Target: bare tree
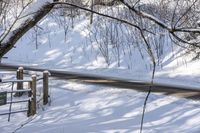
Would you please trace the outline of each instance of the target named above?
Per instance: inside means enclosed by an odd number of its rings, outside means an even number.
[[[42,7],[44,11],[44,15],[41,15],[42,17],[34,16],[34,17],[38,18],[36,23],[54,7],[56,5],[65,5],[74,7],[83,10],[88,11],[101,16],[116,20],[134,27],[139,30],[141,34],[144,34],[152,32],[151,29],[142,27],[140,23],[146,19],[150,21],[152,25],[156,24],[157,25],[168,32],[173,39],[183,44],[187,44],[194,47],[199,48],[199,42],[196,41],[199,33],[200,35],[200,30],[197,26],[197,20],[199,20],[199,1],[197,0],[186,1],[186,0],[181,1],[181,5],[179,0],[159,0],[157,7],[161,6],[162,7],[169,8],[171,4],[175,2],[175,6],[171,10],[165,10],[169,12],[168,17],[164,17],[162,10],[155,10],[154,6],[151,10],[146,10],[141,7],[142,3],[138,0],[132,0],[128,1],[122,0],[109,0],[111,1],[95,0],[93,5],[113,6],[115,2],[120,2],[135,16],[142,21],[137,20],[133,22],[126,19],[121,19],[121,17],[115,16],[111,16],[108,14],[104,14],[94,10],[92,10],[83,4],[85,0],[77,2],[73,1],[69,2],[59,2],[49,3]],[[16,19],[8,25],[4,25],[8,30],[1,31],[1,41],[0,39],[1,47],[1,53],[0,58],[7,52],[11,49],[16,42],[23,34],[18,37],[14,37],[9,39],[7,37],[15,23],[19,18],[21,14],[32,1],[30,0],[20,0],[22,7],[21,12],[16,12]],[[5,13],[7,13],[10,5],[10,1],[1,1],[0,5],[2,9],[0,13],[1,22],[7,23],[7,21]],[[29,26],[25,27],[21,26],[20,29],[25,29],[24,33],[27,31],[33,26]],[[11,45],[9,41],[10,45],[6,45],[5,38],[8,40],[13,40]],[[36,11],[36,14],[43,14],[40,11]],[[30,24],[26,22],[27,25],[32,25]],[[6,46],[10,46],[6,49]],[[15,34],[17,33],[16,29]],[[173,10],[173,12],[169,11]],[[31,27],[27,29],[26,28]],[[1,27],[2,29],[2,24]]]
[[[0,58],[2,58],[9,50],[13,48],[16,42],[29,30],[33,27],[48,13],[49,13],[54,6],[52,3],[48,3],[48,2],[36,11],[30,13],[30,14],[25,14],[27,15],[23,16],[23,13],[32,2],[32,0],[27,1],[23,0],[19,1],[16,2],[21,2],[21,4],[18,4],[22,6],[21,10],[18,12],[14,12],[15,10],[12,12],[10,13],[15,13],[14,16],[15,14],[14,20],[12,20],[8,22],[6,22],[5,29],[1,30],[0,39]],[[21,24],[16,27],[17,22],[18,22],[23,19],[24,17],[25,19]],[[33,14],[32,18],[26,16],[28,16],[31,14]],[[5,14],[6,14],[10,12],[6,11]],[[7,20],[2,20],[5,21],[9,21]],[[10,6],[12,5],[8,5],[8,7]],[[3,15],[5,15],[4,14],[0,14]],[[9,9],[4,9],[7,10]]]
[[[178,45],[188,49],[198,51],[200,48],[200,41],[199,43],[200,33],[199,23],[200,17],[199,13],[200,11],[200,0],[168,0],[146,1],[145,5],[142,0],[94,0],[91,5],[87,5],[87,0],[72,0],[62,1],[56,0],[52,3],[48,2],[41,7],[33,13],[32,19],[22,15],[29,5],[32,4],[32,0],[2,0],[0,3],[0,23],[1,21],[0,30],[0,58],[4,56],[26,32],[32,28],[46,15],[54,8],[62,8],[62,7],[70,9],[83,10],[91,13],[91,23],[95,14],[109,19],[121,24],[118,25],[122,25],[122,23],[135,32],[130,32],[131,35],[135,34],[138,36],[133,39],[136,39],[137,45],[143,45],[150,58],[153,67],[151,85],[148,93],[145,99],[144,104],[143,115],[141,123],[141,133],[144,118],[144,114],[148,98],[151,92],[155,71],[156,64],[160,61],[160,57],[163,52],[162,48],[165,44],[165,39],[166,35],[170,36],[171,41]],[[120,31],[115,30],[119,28],[113,28],[112,23],[103,23],[107,28],[103,31],[99,31],[100,36],[104,38],[100,43],[96,35],[96,39],[99,43],[99,47],[108,64],[110,63],[109,49],[109,45],[116,47],[117,52],[118,60],[120,60],[120,49],[122,44],[118,43],[118,39]],[[110,7],[115,6],[115,3],[120,4],[124,10],[120,10],[116,14],[102,13],[101,11],[95,10],[95,6],[108,6]],[[11,10],[13,2],[17,5],[21,6],[20,11]],[[23,18],[28,18],[16,27],[16,23]],[[6,17],[13,13],[14,19],[10,20]],[[115,35],[111,34],[115,31]],[[132,45],[128,45],[129,47]]]

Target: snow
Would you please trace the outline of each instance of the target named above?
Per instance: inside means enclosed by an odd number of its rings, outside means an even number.
[[[13,63],[25,65],[28,65],[50,69],[56,69],[77,72],[95,74],[106,76],[110,76],[118,78],[123,78],[127,80],[133,80],[150,81],[152,71],[148,55],[144,54],[142,58],[138,49],[134,48],[129,48],[125,49],[125,54],[122,52],[120,56],[120,68],[117,64],[115,51],[112,47],[108,49],[112,51],[110,56],[111,62],[109,67],[105,59],[99,51],[99,47],[94,41],[90,43],[90,32],[89,34],[90,27],[88,28],[89,21],[85,19],[85,16],[81,16],[80,18],[74,20],[74,27],[72,30],[68,24],[69,28],[67,32],[67,39],[65,42],[64,31],[61,25],[56,21],[50,17],[45,18],[38,26],[42,27],[47,30],[47,33],[38,36],[38,49],[35,48],[36,42],[34,41],[35,35],[33,31],[30,32],[17,43],[17,48],[11,50],[11,52],[6,55],[9,58],[2,61],[4,63]],[[194,88],[199,88],[200,78],[200,69],[198,68],[200,64],[200,60],[191,60],[194,55],[185,55],[183,50],[174,46],[173,47],[166,43],[166,47],[163,52],[166,53],[162,58],[162,65],[157,67],[155,77],[155,83],[161,83],[174,85],[187,86]],[[129,49],[132,52],[129,55]],[[170,49],[175,49],[171,52]],[[70,20],[66,21],[70,23]],[[44,31],[40,31],[41,33]]]
[[[53,2],[53,0],[35,0],[31,1],[25,2],[24,7],[17,6],[17,8],[13,5],[14,8],[11,9],[11,13],[7,15],[11,18],[8,19],[10,24],[5,30],[0,31],[0,32],[2,35],[0,39],[1,39],[2,43],[6,43],[10,38],[13,34],[13,33],[17,31],[20,26],[20,25],[24,25],[27,21],[27,20],[32,19],[32,18],[39,9],[46,4],[49,3]],[[16,14],[16,10],[18,10],[17,12]]]
[[[139,132],[143,104],[146,93],[125,89],[92,85],[87,85],[74,82],[50,79],[50,94],[51,104],[46,106],[39,102],[37,113],[34,117],[27,118],[25,113],[20,113],[11,115],[11,121],[7,123],[7,116],[0,116],[0,126],[1,132],[12,132],[14,131],[22,133],[31,132],[50,133],[63,133],[67,132],[74,133],[90,133],[94,132],[105,133],[134,133]],[[83,15],[74,20],[74,28],[71,28],[69,24],[65,41],[64,31],[61,24],[50,16],[43,19],[38,25],[40,27],[38,38],[38,49],[36,49],[35,34],[33,30],[29,32],[16,44],[16,48],[11,50],[7,55],[8,59],[3,59],[2,62],[7,63],[27,65],[52,69],[62,70],[107,76],[111,76],[117,78],[122,78],[131,81],[137,80],[150,81],[152,70],[149,57],[144,53],[142,58],[140,52],[134,45],[130,47],[125,45],[126,49],[120,55],[120,61],[116,62],[116,50],[111,46],[109,46],[109,51],[112,51],[110,55],[110,64],[108,65],[104,57],[99,51],[99,44],[90,39],[91,33],[90,31],[95,29],[89,25],[89,20],[85,19],[88,17]],[[199,133],[200,129],[200,103],[197,101],[158,94],[151,94],[147,106],[144,122],[144,132],[147,133],[175,133],[179,132],[190,133]],[[200,78],[200,60],[191,60],[194,55],[183,55],[184,51],[180,48],[175,47],[171,48],[168,41],[165,41],[164,55],[161,57],[162,65],[156,66],[155,83],[171,84],[194,87],[199,90]],[[4,80],[14,80],[13,73],[0,71],[0,77]],[[0,90],[10,90],[10,84],[0,84]],[[28,106],[25,104],[13,105],[13,109],[23,109]],[[8,110],[8,106],[0,106],[0,113]],[[38,83],[38,93],[42,93],[42,83]],[[101,21],[96,15],[94,21]],[[125,38],[121,37],[118,41],[123,42]],[[71,23],[71,20],[67,19],[66,24]],[[133,35],[128,39],[136,39]],[[143,52],[146,50],[141,46]],[[121,65],[118,67],[118,62]]]
[[[54,133],[74,132],[79,133],[97,132],[108,133],[128,133],[126,132],[135,133],[139,132],[141,117],[142,107],[144,100],[144,93],[124,89],[90,85],[85,85],[72,82],[64,81],[51,80],[50,90],[51,104],[46,106],[42,106],[41,103],[37,115],[26,119],[26,113],[20,113],[11,115],[11,121],[7,123],[7,116],[1,116],[0,119],[1,123],[0,128],[2,132],[12,132],[16,129],[16,133],[36,132],[45,133],[49,132]],[[164,133],[171,132],[198,133],[200,129],[199,122],[200,124],[200,105],[199,101],[195,101],[177,98],[169,96],[158,95],[152,94],[149,100],[145,117],[144,128],[144,133],[158,133],[162,132]],[[0,111],[2,111],[2,105]]]

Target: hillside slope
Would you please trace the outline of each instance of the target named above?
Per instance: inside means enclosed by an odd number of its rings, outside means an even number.
[[[94,41],[91,36],[95,33],[95,29],[89,25],[89,21],[84,14],[73,21],[73,28],[71,28],[71,19],[65,20],[67,26],[65,27],[57,20],[51,16],[48,16],[39,23],[38,26],[29,32],[16,44],[16,48],[12,49],[6,56],[9,58],[2,61],[4,63],[12,63],[29,65],[33,65],[39,67],[54,69],[58,69],[67,70],[90,73],[100,74],[129,79],[142,80],[150,80],[152,68],[150,60],[144,49],[144,48],[139,49],[133,45],[132,47],[124,46],[120,49],[120,57],[116,57],[117,55],[116,51],[112,45],[108,45],[109,55],[109,66],[106,61],[105,57],[100,49],[100,46],[97,41]],[[182,49],[176,46],[172,46],[167,44],[164,47],[163,55],[161,56],[162,64],[156,67],[156,72],[155,81],[158,82],[176,84],[186,85],[190,85],[198,87],[200,82],[200,61],[196,60],[191,62],[192,55],[183,55]],[[96,22],[99,21],[99,17],[95,17]],[[103,40],[101,37],[99,42]],[[119,40],[124,38],[119,38]]]

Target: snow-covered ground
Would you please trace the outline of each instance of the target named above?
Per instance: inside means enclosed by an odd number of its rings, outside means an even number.
[[[118,77],[133,80],[140,80],[149,81],[151,80],[152,70],[151,62],[145,50],[144,46],[139,46],[144,57],[142,57],[138,48],[134,45],[126,46],[125,44],[121,44],[125,48],[120,48],[120,54],[119,61],[117,61],[116,48],[108,43],[110,64],[108,65],[102,53],[100,52],[99,45],[94,39],[96,29],[88,23],[90,23],[87,15],[81,15],[72,21],[69,17],[63,22],[59,21],[59,19],[51,16],[46,17],[32,30],[25,35],[22,39],[17,42],[16,47],[9,52],[6,56],[9,59],[2,60],[3,63],[20,64],[53,69],[59,69],[78,72],[91,73],[106,76]],[[195,56],[191,54],[185,54],[183,49],[177,46],[171,45],[170,42],[165,41],[163,45],[163,55],[160,56],[161,65],[156,67],[155,80],[153,81],[160,83],[165,83],[185,85],[199,88],[200,80],[200,71],[199,67],[200,61],[191,59]],[[119,33],[119,37],[122,37],[117,41],[131,41],[126,39],[120,34],[129,34],[125,32]],[[105,22],[95,15],[93,24],[99,26],[94,22],[99,21]],[[97,36],[99,44],[103,39]],[[127,39],[134,39],[136,38],[130,35]],[[102,25],[102,30],[106,30]]]
[[[148,55],[143,51],[143,59],[140,54],[137,48],[130,48],[121,49],[120,62],[120,67],[118,67],[118,63],[115,59],[116,54],[114,53],[113,48],[109,46],[110,54],[110,65],[108,66],[103,56],[99,50],[98,44],[90,39],[91,34],[90,31],[89,21],[84,15],[74,20],[74,27],[72,30],[70,27],[71,20],[65,20],[68,25],[67,36],[65,37],[63,28],[60,23],[51,17],[47,17],[37,25],[43,28],[41,31],[40,27],[37,32],[37,43],[36,40],[36,34],[33,30],[27,34],[16,44],[17,48],[11,50],[11,51],[5,56],[9,58],[2,61],[4,63],[13,63],[27,65],[31,65],[36,67],[40,67],[52,69],[57,69],[78,72],[90,73],[95,74],[107,76],[118,77],[127,79],[132,80],[137,80],[150,81],[152,72],[152,67],[151,67]],[[199,67],[200,65],[200,61],[196,60],[192,61],[193,55],[188,54],[184,55],[182,49],[166,44],[164,51],[165,54],[161,57],[162,61],[162,65],[156,67],[155,82],[162,83],[191,86],[199,89],[200,79],[200,71]],[[130,55],[129,50],[132,50]],[[36,43],[38,48],[36,50]]]
[[[40,103],[37,115],[27,118],[25,113],[19,113],[11,116],[11,121],[7,123],[7,116],[0,116],[0,132],[7,133],[15,131],[21,133],[32,132],[51,133],[130,133],[139,132],[143,104],[146,94],[141,92],[117,88],[89,85],[65,81],[57,81],[52,79],[50,82],[50,88],[51,106],[42,106]],[[17,43],[16,48],[12,49],[7,55],[8,59],[3,59],[2,62],[7,63],[27,65],[46,68],[102,75],[107,76],[118,77],[130,80],[141,80],[150,81],[151,75],[151,67],[149,64],[149,57],[145,55],[143,60],[138,50],[133,48],[131,56],[127,53],[120,55],[120,67],[118,67],[118,62],[113,60],[107,65],[105,60],[100,52],[96,43],[91,41],[89,32],[90,26],[88,28],[89,20],[85,19],[85,16],[82,16],[74,21],[74,29],[69,28],[65,39],[63,27],[58,22],[49,17],[47,17],[38,24],[38,35],[36,39],[34,30],[31,31]],[[200,102],[186,99],[160,95],[155,94],[151,94],[148,103],[144,123],[144,133],[194,133],[199,133],[200,129]],[[179,49],[174,48],[174,51],[168,53],[166,48],[166,53],[162,60],[162,66],[157,67],[156,71],[155,82],[164,83],[184,85],[200,88],[200,61],[190,61],[190,55],[179,56],[183,53]],[[1,71],[0,76],[4,79],[12,79],[14,75]],[[1,85],[1,90],[10,89],[10,85]],[[27,107],[23,103],[13,108],[20,109]],[[0,106],[0,112],[8,110],[8,106]],[[115,59],[115,54],[111,54],[111,59]],[[36,49],[36,40],[37,38],[38,49]],[[71,23],[68,19],[66,23]],[[38,84],[39,88],[41,88],[41,84]],[[109,50],[114,49],[110,46]]]
[[[25,133],[29,132],[36,133],[36,132],[43,133],[115,133],[138,133],[139,131],[143,104],[145,96],[144,93],[126,89],[114,88],[90,85],[85,85],[77,83],[57,80],[51,80],[50,85],[50,92],[51,104],[46,106],[39,105],[38,113],[34,116],[29,118],[26,117],[26,113],[20,113],[11,115],[11,122],[6,121],[8,116],[0,116],[0,128],[2,133],[9,133],[13,132],[20,133]],[[199,133],[200,129],[200,102],[167,96],[151,94],[148,103],[144,123],[144,133],[180,133]],[[9,109],[5,106],[0,106],[0,112],[1,112]],[[13,109],[22,109],[26,105],[22,104]]]

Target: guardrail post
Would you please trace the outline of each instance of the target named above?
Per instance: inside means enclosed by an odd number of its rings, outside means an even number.
[[[43,74],[43,105],[46,105],[48,103],[48,99],[49,95],[48,96],[49,86],[49,82],[48,84],[49,80],[48,77],[49,79],[49,72],[48,71],[44,71]]]
[[[37,78],[36,80],[36,75],[32,75],[32,80],[31,87],[32,93],[31,106],[31,115],[35,115],[36,113],[36,84]]]
[[[23,80],[23,67],[19,67],[17,71],[16,76],[17,80]],[[19,82],[18,84],[17,82],[17,90],[19,90],[23,89],[23,82]],[[16,93],[15,96],[19,96],[18,97],[23,95],[23,93]]]

